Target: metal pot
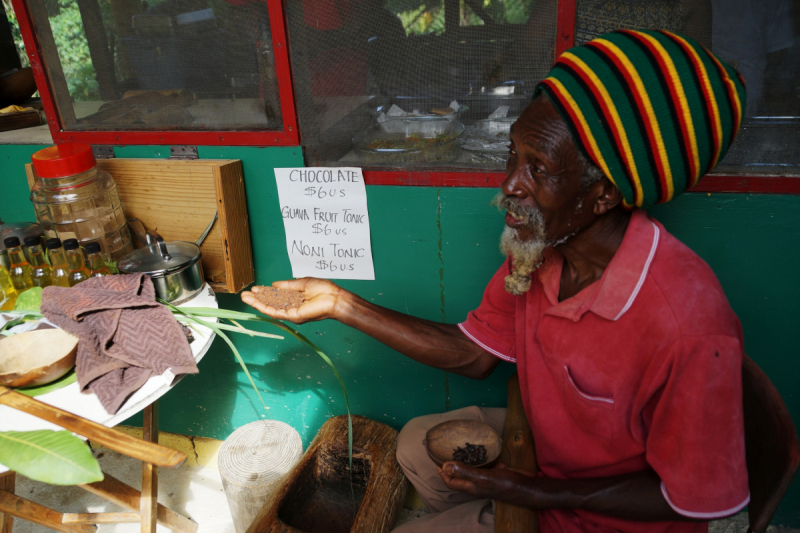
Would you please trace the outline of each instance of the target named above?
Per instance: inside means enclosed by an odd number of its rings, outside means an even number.
[[[155,232],[144,231],[143,241],[148,242],[145,246],[127,254],[118,262],[118,269],[124,273],[145,273],[151,278],[158,297],[170,303],[178,304],[192,298],[202,289],[204,282],[200,247],[193,243],[180,241],[165,242],[162,237]],[[129,220],[135,233],[141,238],[140,228]]]

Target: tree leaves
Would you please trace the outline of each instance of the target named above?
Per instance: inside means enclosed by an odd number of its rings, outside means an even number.
[[[96,459],[92,455],[88,446],[79,438],[66,431],[39,430],[23,432],[0,432],[0,463],[28,478],[55,485],[71,485],[92,483],[103,479],[103,474]]]
[[[15,304],[14,311],[34,311],[38,312],[40,310],[42,299],[42,287],[33,287],[33,288],[26,290],[19,295]]]

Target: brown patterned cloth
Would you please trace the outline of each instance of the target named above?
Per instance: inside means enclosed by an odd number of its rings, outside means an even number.
[[[91,278],[71,288],[51,286],[44,289],[41,311],[46,318],[68,332],[79,337],[76,365],[77,380],[82,391],[88,389],[97,395],[107,412],[114,415],[129,396],[137,390],[153,375],[162,375],[168,368],[176,375],[198,372],[191,350],[180,326],[167,308],[155,301],[155,291],[151,281],[144,273]]]

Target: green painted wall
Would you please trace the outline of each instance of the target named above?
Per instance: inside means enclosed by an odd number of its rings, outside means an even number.
[[[800,259],[800,196],[687,194],[650,212],[713,266],[744,326],[746,349],[776,384],[800,428],[800,358],[796,356],[800,345],[798,263]],[[502,260],[496,246],[503,219],[488,203],[496,191],[487,189],[367,186],[376,281],[345,281],[340,284],[377,303],[431,320],[457,322],[478,304],[486,282]],[[292,339],[275,342],[238,336],[234,339],[256,380],[270,410],[264,409],[225,344],[217,340],[200,365],[200,374],[188,377],[161,401],[160,424],[162,430],[224,439],[238,426],[269,416],[295,426],[307,444],[327,417],[345,413],[341,391],[331,371],[317,356]],[[399,427],[413,416],[475,404],[501,407],[505,402],[505,379],[514,368],[504,363],[488,380],[476,382],[419,365],[359,333],[332,322],[318,322],[298,328],[332,357],[347,386],[353,412]],[[201,158],[238,158],[243,162],[258,285],[291,276],[273,171],[275,167],[303,166],[299,148],[200,147]],[[34,219],[22,166],[39,146],[0,146],[0,217],[10,222]],[[795,482],[773,523],[800,527],[800,482]],[[117,157],[167,157],[165,147],[117,147]],[[221,307],[248,310],[235,295],[219,295]]]

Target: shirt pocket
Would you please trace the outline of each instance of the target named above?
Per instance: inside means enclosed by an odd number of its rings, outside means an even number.
[[[586,391],[578,379],[576,380],[574,374],[568,366],[563,365],[563,381],[564,399],[567,410],[578,427],[588,436],[592,436],[604,441],[611,441],[613,434],[613,419],[615,407],[615,401],[613,396],[601,395]]]

